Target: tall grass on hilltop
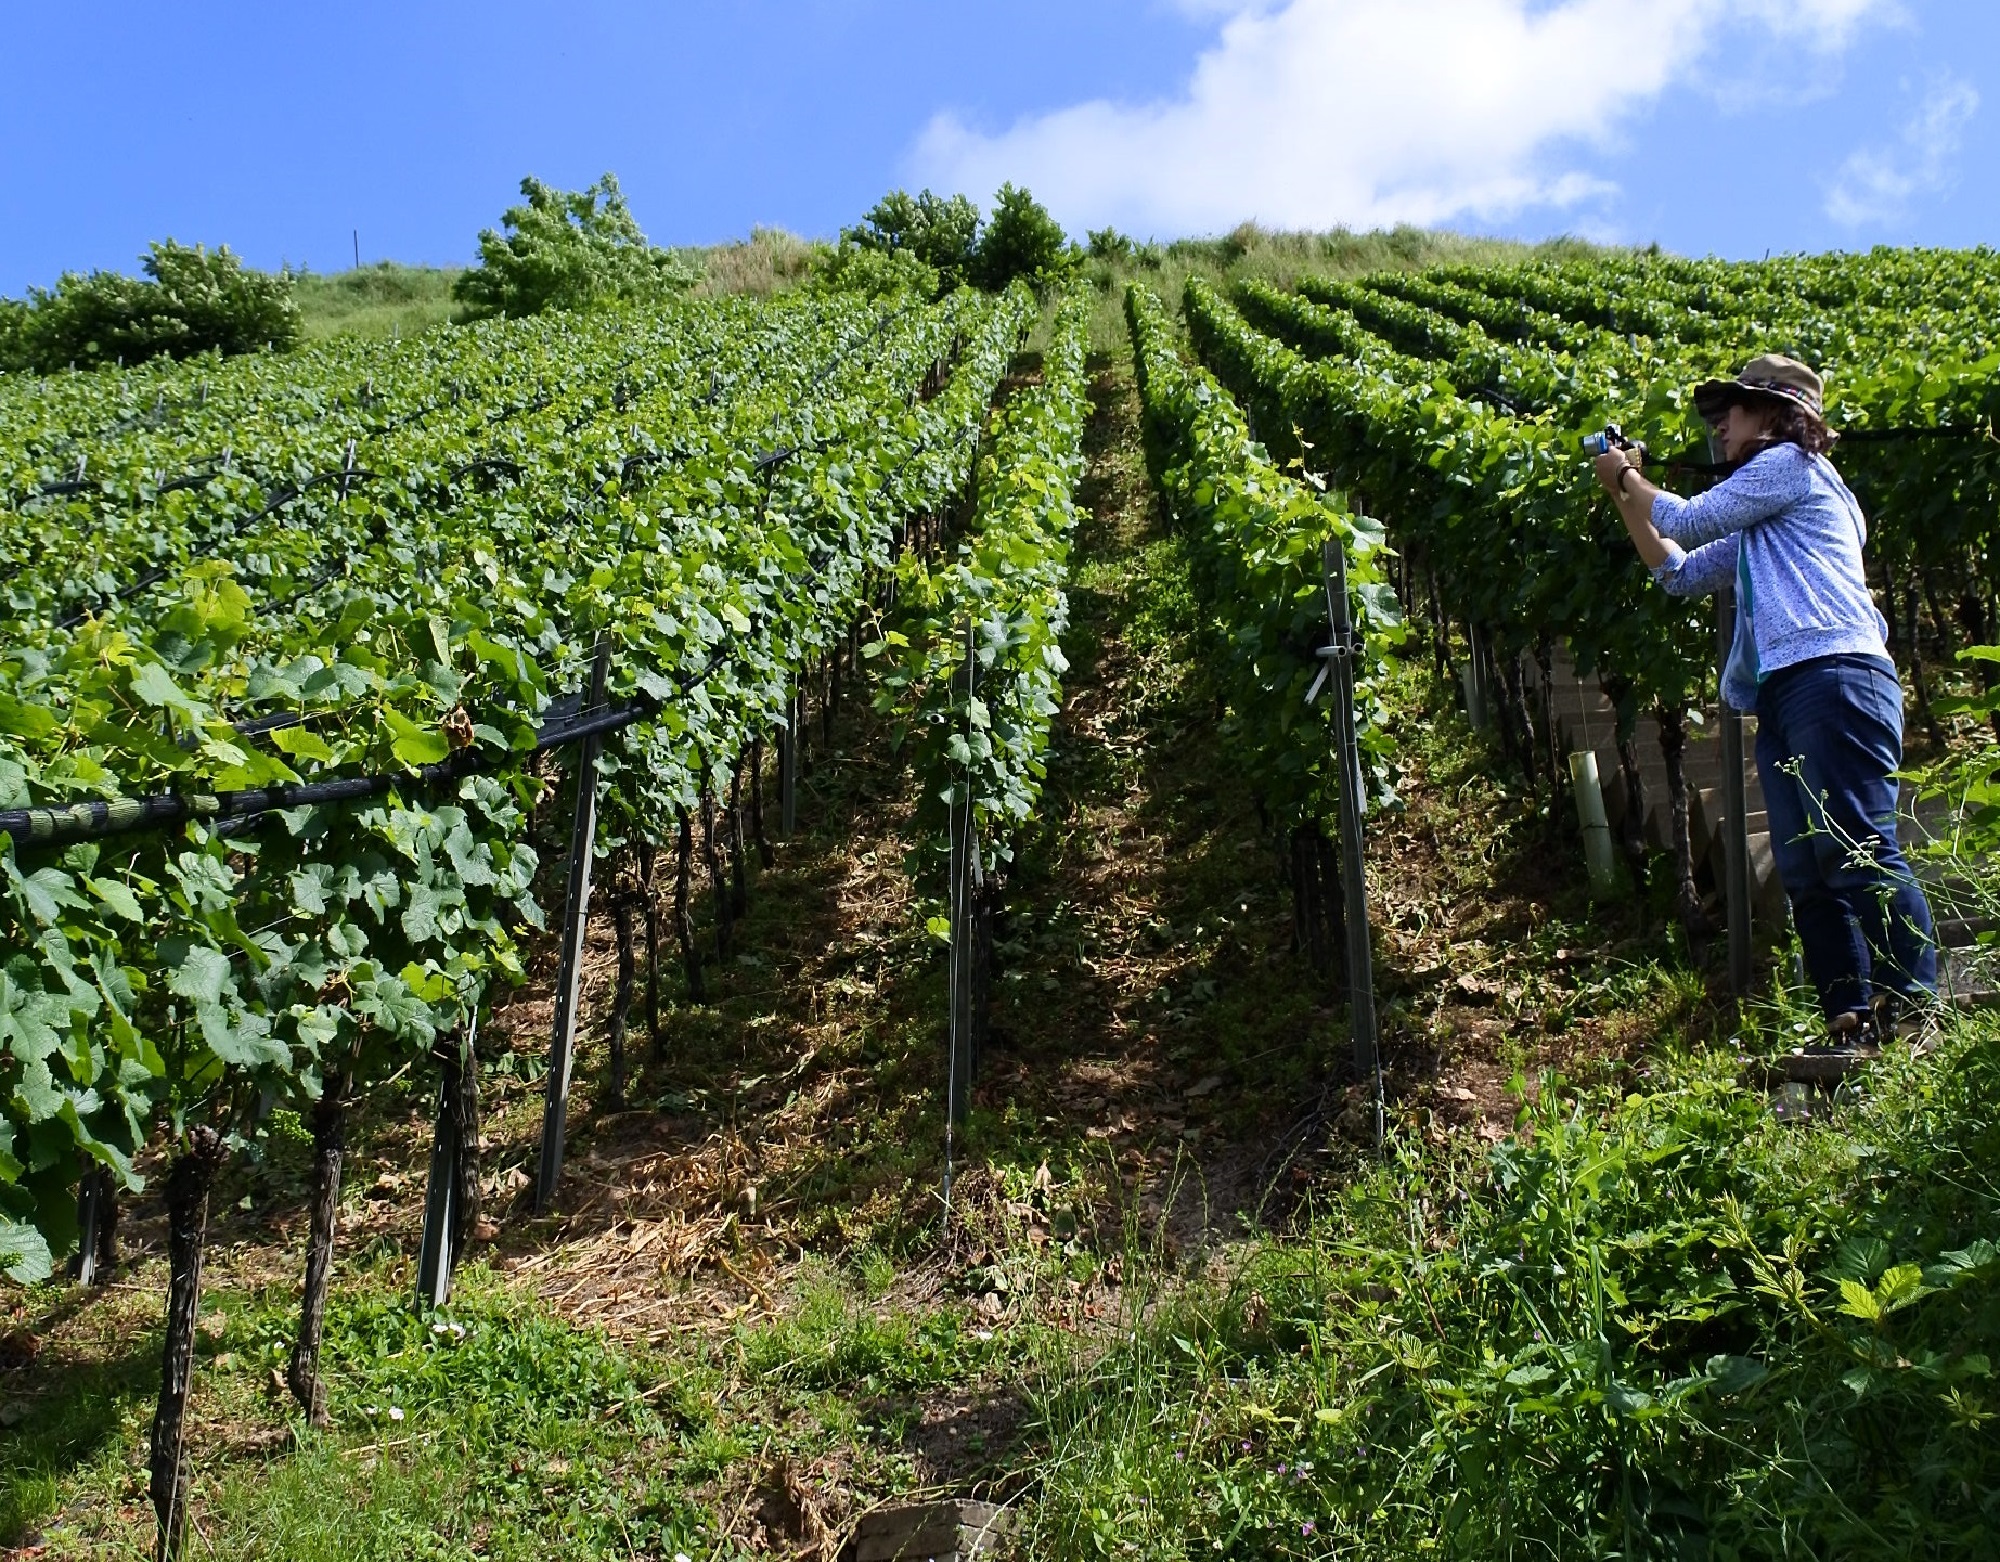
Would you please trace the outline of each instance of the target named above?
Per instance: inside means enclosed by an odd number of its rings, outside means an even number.
[[[756,226],[747,239],[686,251],[702,265],[703,276],[692,291],[695,297],[736,296],[767,297],[796,287],[808,279],[815,254],[825,247],[783,229]]]
[[[384,261],[350,270],[326,274],[307,272],[298,274],[293,287],[309,341],[345,334],[372,337],[411,336],[449,321],[454,310],[451,291],[460,269],[410,266]]]
[[[1091,337],[1092,351],[1123,352],[1126,343],[1121,301],[1126,282],[1140,279],[1163,296],[1176,297],[1190,274],[1199,274],[1222,286],[1249,277],[1288,288],[1306,274],[1350,278],[1381,270],[1412,270],[1445,263],[1505,263],[1531,259],[1576,259],[1603,252],[1579,238],[1560,238],[1535,244],[1408,227],[1362,233],[1341,229],[1324,232],[1277,231],[1246,222],[1225,236],[1138,243],[1106,229],[1094,238],[1081,271],[1098,292]],[[414,267],[383,262],[340,273],[299,275],[295,286],[308,340],[341,334],[409,335],[453,319],[451,292],[459,268]],[[674,252],[700,269],[691,296],[774,296],[810,282],[816,258],[831,252],[829,244],[778,228],[757,226],[744,239]]]

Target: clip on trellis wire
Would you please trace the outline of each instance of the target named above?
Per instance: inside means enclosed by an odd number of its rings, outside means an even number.
[[[1338,539],[1328,538],[1323,547],[1323,564],[1332,641],[1318,653],[1325,664],[1312,692],[1330,682],[1333,688],[1335,736],[1340,768],[1339,829],[1343,882],[1349,1007],[1357,1078],[1372,1089],[1375,1142],[1379,1148],[1385,1134],[1385,1111],[1366,886],[1363,829],[1365,794],[1355,718],[1355,640],[1348,595],[1344,551]]]
[[[597,761],[602,737],[592,733],[579,748],[576,772],[576,799],[569,853],[567,892],[555,1000],[555,1007],[535,1205],[537,1212],[545,1211],[552,1202],[563,1159],[566,1111],[580,998],[582,955],[591,882],[598,803]],[[608,675],[610,638],[600,635],[592,665],[588,703],[592,710],[603,703]]]

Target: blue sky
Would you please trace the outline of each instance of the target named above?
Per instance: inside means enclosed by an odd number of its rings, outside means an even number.
[[[986,198],[1003,177],[1029,182],[1074,229],[1110,222],[1143,236],[1224,230],[1243,218],[1314,227],[1407,220],[1531,237],[1569,231],[1734,256],[1879,243],[2000,243],[2000,7],[1989,0],[967,0],[740,0],[728,5],[610,0],[308,5],[13,1],[0,109],[0,293],[15,294],[68,268],[130,267],[150,237],[230,243],[256,265],[346,266],[357,226],[365,259],[462,262],[528,172],[570,186],[614,168],[655,242],[716,242],[761,223],[830,235],[893,185],[929,183]]]

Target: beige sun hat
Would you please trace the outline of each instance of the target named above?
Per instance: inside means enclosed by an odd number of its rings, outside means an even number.
[[[1793,358],[1768,353],[1750,361],[1735,380],[1709,380],[1696,387],[1692,396],[1698,412],[1706,419],[1718,418],[1732,403],[1754,396],[1771,397],[1797,404],[1823,420],[1823,382],[1818,372]]]

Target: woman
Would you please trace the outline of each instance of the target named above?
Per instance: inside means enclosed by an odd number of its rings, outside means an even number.
[[[1639,474],[1637,452],[1610,451],[1595,464],[1654,580],[1675,595],[1699,595],[1735,586],[1739,613],[1721,684],[1728,705],[1757,717],[1756,754],[1779,875],[1789,897],[1809,974],[1823,1003],[1835,1054],[1859,1053],[1894,1035],[1900,1014],[1931,1002],[1937,982],[1931,911],[1896,841],[1897,773],[1902,759],[1902,691],[1863,569],[1866,520],[1827,456],[1835,437],[1824,422],[1821,379],[1811,368],[1785,357],[1753,359],[1736,381],[1707,381],[1693,392],[1696,408],[1715,433],[1732,474],[1692,501],[1662,491]]]

